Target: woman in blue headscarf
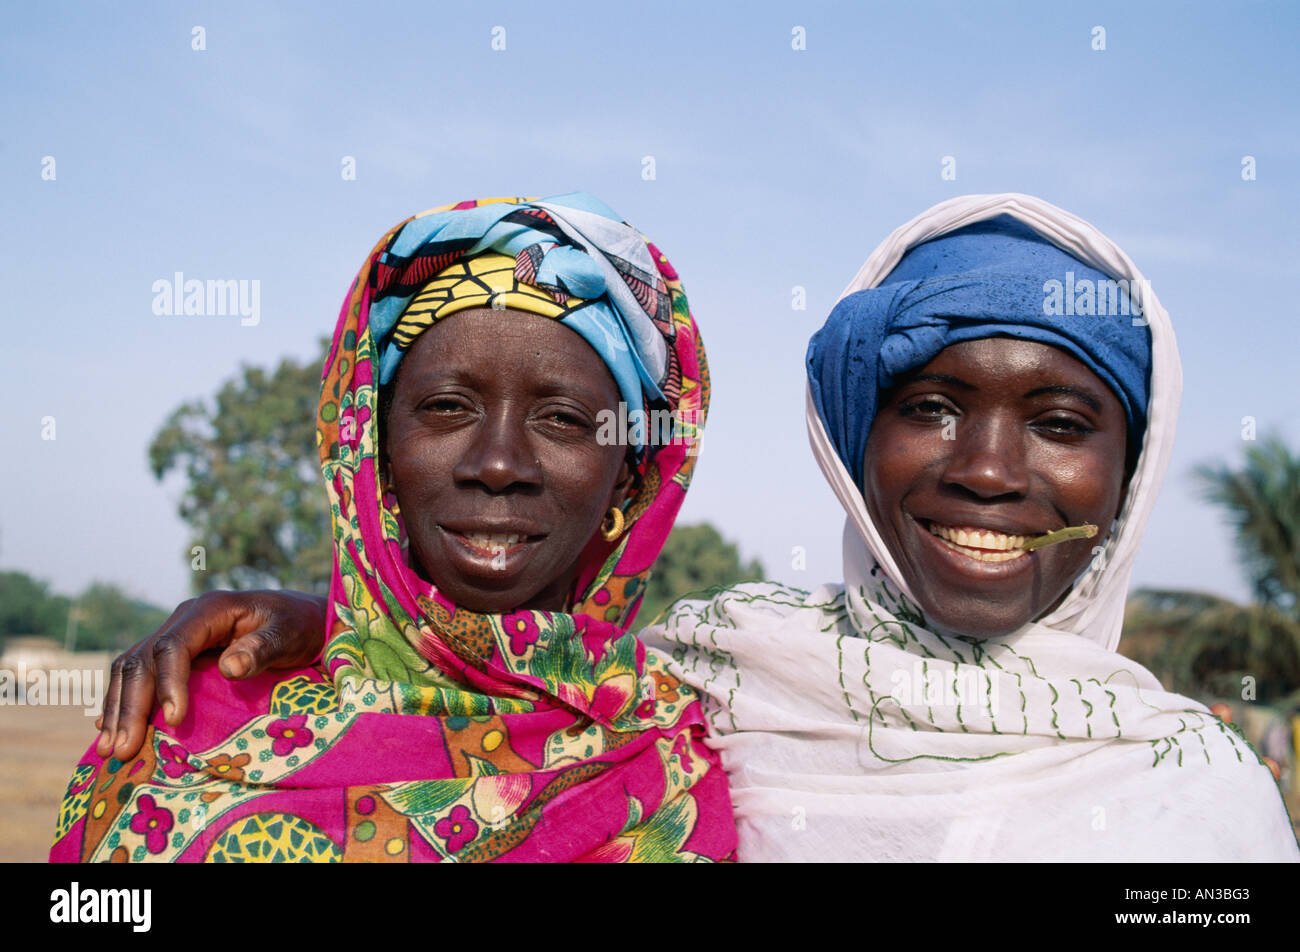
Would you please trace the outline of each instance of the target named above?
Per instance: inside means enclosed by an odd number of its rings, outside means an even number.
[[[705,694],[711,735],[728,771],[744,860],[1296,860],[1300,853],[1273,777],[1247,743],[1199,703],[1164,691],[1151,673],[1116,653],[1130,571],[1169,458],[1181,387],[1180,366],[1169,318],[1130,259],[1088,223],[1029,195],[974,195],[946,201],[894,232],[866,262],[808,348],[808,427],[814,453],[846,512],[843,582],[806,593],[771,584],[741,585],[706,601],[680,602],[642,637],[677,659],[676,673]]]

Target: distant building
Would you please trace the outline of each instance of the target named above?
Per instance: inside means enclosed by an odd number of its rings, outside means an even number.
[[[69,652],[55,639],[38,636],[5,637],[0,655],[0,667],[16,671],[20,665],[29,670],[109,668],[116,654],[104,651],[88,652]]]

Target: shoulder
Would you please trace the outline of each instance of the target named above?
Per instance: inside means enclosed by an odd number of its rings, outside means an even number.
[[[811,622],[820,624],[820,619],[827,614],[843,615],[844,599],[842,586],[825,585],[812,592],[788,585],[770,582],[744,582],[729,587],[690,594],[672,603],[650,627],[660,628],[670,633],[702,626],[739,629],[760,628],[787,623],[799,617],[805,617]]]

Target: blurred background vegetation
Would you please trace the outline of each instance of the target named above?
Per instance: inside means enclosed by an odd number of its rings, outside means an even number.
[[[1143,589],[1130,595],[1120,651],[1149,668],[1169,690],[1201,699],[1259,702],[1293,718],[1300,708],[1300,460],[1277,438],[1267,438],[1248,448],[1238,468],[1223,464],[1200,466],[1195,473],[1205,499],[1225,514],[1234,530],[1237,556],[1254,595],[1251,603],[1242,605],[1208,593]]]
[[[220,388],[213,401],[190,401],[176,408],[153,439],[148,450],[151,469],[159,481],[172,472],[184,473],[185,487],[178,513],[192,531],[185,557],[193,569],[191,586],[196,594],[211,589],[285,588],[327,594],[332,563],[332,540],[327,500],[320,472],[316,441],[316,413],[328,340],[319,341],[319,359],[303,362],[285,358],[273,371],[246,365]]]
[[[637,626],[649,625],[675,600],[689,594],[732,585],[738,582],[762,580],[765,574],[761,563],[755,560],[743,564],[736,545],[726,541],[713,525],[706,523],[675,526],[657,561],[636,619]]]
[[[0,572],[0,654],[6,640],[18,637],[36,637],[50,639],[68,650],[117,652],[155,631],[171,612],[129,596],[114,585],[99,583],[90,584],[81,594],[71,598],[50,592],[46,583],[21,572]]]

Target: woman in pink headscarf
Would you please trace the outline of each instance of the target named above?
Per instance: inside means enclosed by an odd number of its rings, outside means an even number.
[[[318,417],[318,442],[334,527],[334,574],[325,605],[303,596],[262,594],[239,604],[229,629],[186,627],[191,609],[236,603],[218,595],[178,609],[155,646],[182,629],[203,641],[239,635],[260,605],[287,606],[330,633],[321,661],[227,680],[210,658],[196,661],[185,697],[188,652],[159,654],[180,678],[143,725],[113,737],[141,702],[131,677],[151,649],[118,659],[102,740],[77,765],[61,808],[52,861],[613,860],[721,860],[733,857],[736,838],[724,774],[704,742],[703,716],[695,693],[667,672],[665,660],[629,633],[651,565],[668,536],[694,467],[694,436],[708,405],[705,354],[677,275],[658,249],[589,195],[549,199],[467,202],[418,215],[391,230],[368,257],[342,308],[324,373]],[[633,413],[667,412],[675,423],[670,442],[609,440],[601,425],[623,402]]]

